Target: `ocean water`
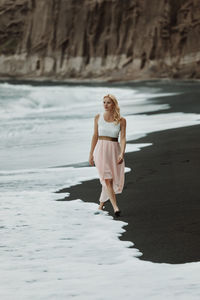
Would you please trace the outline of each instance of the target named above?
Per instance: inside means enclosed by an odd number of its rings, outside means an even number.
[[[171,107],[167,104],[167,97],[174,96],[157,85],[140,89],[135,87],[127,86],[81,84],[57,85],[36,85],[0,83],[0,238],[0,263],[1,267],[0,298],[4,300],[11,299],[82,299],[110,299],[153,299],[200,299],[200,289],[199,280],[200,262],[173,265],[163,263],[161,264],[138,260],[142,254],[140,249],[131,248],[132,242],[118,240],[126,229],[127,223],[112,218],[106,211],[98,212],[98,197],[94,194],[94,203],[87,203],[79,199],[71,201],[55,201],[62,197],[55,192],[63,188],[78,184],[86,180],[98,177],[96,168],[88,165],[88,158],[95,114],[103,111],[102,97],[109,92],[117,95],[121,109],[121,114],[127,119],[127,141],[134,140],[151,132],[192,125],[200,124],[200,115],[192,113],[170,113],[166,111]],[[127,144],[126,152],[137,151],[152,144]],[[163,97],[163,104],[156,104],[154,99]],[[157,114],[148,115],[147,113],[157,111]],[[134,171],[126,166],[126,172]],[[158,113],[166,109],[165,113]]]

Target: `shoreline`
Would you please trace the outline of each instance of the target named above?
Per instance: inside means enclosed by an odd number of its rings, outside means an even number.
[[[45,77],[35,78],[27,78],[29,79],[22,78],[0,77],[0,83],[21,84],[29,84],[34,86],[38,86],[43,85],[41,86],[58,85],[75,85],[79,84],[84,85],[91,85],[98,84],[103,85],[108,84],[112,85],[119,84],[134,84],[149,82],[160,81],[161,83],[168,82],[166,83],[173,82],[182,82],[199,83],[200,79],[196,78],[177,78],[165,77],[161,78],[157,77],[140,79],[120,80],[98,78],[84,79],[85,78],[80,79],[76,78],[58,79]]]
[[[199,191],[200,142],[197,138],[200,132],[200,125],[193,125],[184,127],[164,130],[147,134],[146,136],[129,143],[152,143],[153,145],[143,148],[138,152],[125,153],[125,165],[131,169],[131,172],[125,173],[125,183],[123,193],[117,195],[118,204],[122,212],[122,216],[116,219],[129,223],[125,228],[126,231],[119,237],[122,241],[132,241],[135,247],[144,254],[138,259],[161,263],[166,263],[177,264],[191,262],[200,261],[199,247],[200,248]],[[101,190],[99,179],[95,179],[86,181],[79,185],[57,191],[56,193],[70,193],[70,196],[57,201],[68,201],[79,198],[83,201],[97,203]],[[113,216],[112,206],[109,200],[105,209]]]

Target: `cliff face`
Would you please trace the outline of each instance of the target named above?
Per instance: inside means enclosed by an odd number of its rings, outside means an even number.
[[[27,78],[53,78],[58,79],[79,78],[100,78],[118,80],[138,79],[164,77],[200,78],[200,5],[199,0],[155,0],[149,1],[139,0],[23,0],[0,0],[0,76]]]

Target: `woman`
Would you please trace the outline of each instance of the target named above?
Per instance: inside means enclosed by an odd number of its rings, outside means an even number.
[[[103,97],[103,103],[105,112],[101,114],[97,114],[94,119],[94,133],[92,138],[91,147],[89,158],[90,165],[94,165],[94,162],[97,168],[102,186],[102,190],[99,201],[100,201],[99,209],[103,211],[104,202],[110,199],[114,212],[115,216],[119,217],[121,212],[118,207],[115,194],[121,193],[123,189],[124,183],[124,171],[125,165],[124,160],[124,156],[126,144],[126,119],[120,116],[120,109],[118,105],[118,102],[114,95],[109,94]],[[120,143],[119,145],[118,138],[120,132]]]

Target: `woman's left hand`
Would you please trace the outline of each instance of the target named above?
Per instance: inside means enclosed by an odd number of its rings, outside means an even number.
[[[123,161],[123,154],[120,154],[117,161],[117,164],[121,164]]]

